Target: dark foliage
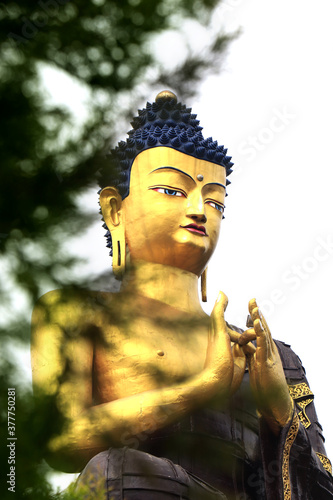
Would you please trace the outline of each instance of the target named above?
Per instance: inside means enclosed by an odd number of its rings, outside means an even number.
[[[38,0],[0,3],[1,60],[0,71],[0,107],[1,111],[0,142],[1,167],[0,172],[0,211],[1,215],[0,244],[1,285],[0,296],[3,313],[0,322],[3,351],[1,362],[1,470],[7,474],[7,388],[16,383],[16,434],[18,438],[16,453],[16,498],[51,498],[50,488],[45,478],[45,467],[42,463],[43,445],[57,423],[51,402],[33,400],[31,394],[17,383],[16,367],[8,361],[10,353],[5,346],[10,342],[29,342],[30,309],[45,288],[86,285],[70,274],[75,259],[64,250],[63,243],[69,236],[84,231],[99,214],[85,214],[78,208],[76,197],[90,186],[97,185],[96,176],[110,137],[114,142],[128,117],[143,99],[136,85],[146,81],[146,88],[152,90],[144,98],[153,98],[155,90],[169,87],[184,99],[195,92],[196,84],[207,71],[216,71],[220,66],[218,62],[231,36],[220,35],[200,54],[191,54],[170,72],[166,72],[149,47],[150,37],[177,26],[190,17],[207,25],[218,0]],[[41,73],[44,67],[52,67],[67,73],[86,88],[89,94],[89,118],[80,124],[67,108],[52,104],[45,94],[41,81]],[[130,102],[130,111],[119,106],[119,102]],[[154,78],[147,80],[147,70],[155,69]],[[3,482],[6,491],[2,498],[14,498]]]

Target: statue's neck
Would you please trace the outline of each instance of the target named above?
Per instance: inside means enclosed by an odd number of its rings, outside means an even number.
[[[122,291],[126,291],[159,301],[167,305],[175,308],[181,311],[196,314],[204,315],[200,302],[198,291],[198,277],[193,273],[177,268],[165,265],[145,262],[141,261],[136,263],[126,274],[122,287]]]

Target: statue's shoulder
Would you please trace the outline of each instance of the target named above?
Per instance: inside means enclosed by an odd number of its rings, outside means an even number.
[[[42,304],[46,306],[53,306],[60,303],[81,303],[87,301],[110,300],[117,297],[118,293],[91,290],[83,288],[65,288],[61,289],[55,289],[47,292],[38,299],[37,304]]]
[[[64,371],[68,363],[74,368],[76,359],[85,360],[88,366],[93,356],[94,337],[97,331],[106,320],[112,323],[107,305],[112,303],[113,294],[106,292],[98,292],[82,289],[71,289],[67,288],[49,291],[38,299],[35,305],[32,315],[31,334],[31,346],[32,366],[34,386],[47,392],[56,386],[59,375]]]
[[[99,316],[107,310],[110,313],[112,309],[117,309],[117,294],[110,292],[103,292],[74,288],[67,288],[53,290],[48,292],[39,298],[35,305],[32,317],[32,325],[40,323],[56,323],[67,327],[84,323],[94,323]]]

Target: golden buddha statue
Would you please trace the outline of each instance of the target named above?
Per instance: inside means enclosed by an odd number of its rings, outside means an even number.
[[[46,458],[53,467],[70,472],[83,470],[76,487],[88,499],[97,497],[97,485],[106,499],[165,500],[179,498],[191,500],[310,499],[333,499],[333,490],[330,469],[313,403],[313,395],[307,383],[304,370],[298,358],[286,344],[273,340],[267,324],[254,299],[249,302],[250,327],[245,331],[228,324],[224,318],[228,298],[220,292],[210,318],[202,309],[198,291],[198,279],[204,280],[208,262],[217,244],[232,164],[226,149],[210,138],[204,139],[196,116],[169,91],[164,91],[135,118],[128,138],[109,153],[109,168],[102,172],[100,202],[115,274],[123,282],[119,293],[59,290],[48,293],[39,300],[33,313],[32,356],[34,386],[37,394],[52,398],[64,424],[46,444]]]

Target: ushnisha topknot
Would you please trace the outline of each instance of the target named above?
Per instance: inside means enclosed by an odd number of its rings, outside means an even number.
[[[169,147],[196,158],[205,160],[220,165],[225,168],[227,177],[232,171],[231,157],[226,155],[228,150],[218,145],[217,141],[213,141],[211,137],[205,139],[202,134],[202,130],[196,115],[192,114],[192,110],[179,102],[175,94],[167,89],[157,95],[154,103],[147,102],[146,108],[139,110],[137,115],[131,123],[133,129],[129,131],[127,140],[119,142],[117,147],[111,150],[107,156],[108,161],[105,169],[101,174],[100,183],[101,187],[111,185],[117,188],[123,200],[128,196],[131,167],[136,156],[144,150],[160,146]],[[228,179],[227,185],[231,183]]]

